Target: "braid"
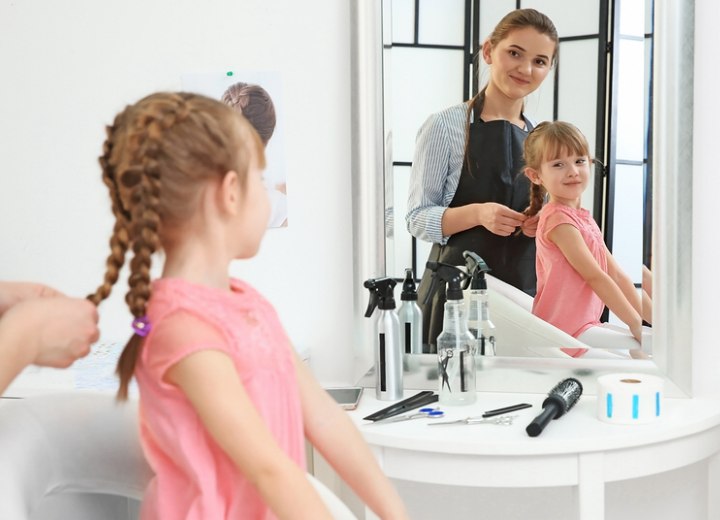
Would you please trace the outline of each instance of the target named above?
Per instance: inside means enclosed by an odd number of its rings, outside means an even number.
[[[542,185],[533,183],[531,181],[530,186],[529,206],[525,209],[523,213],[528,217],[533,216],[540,212],[541,208],[542,208],[546,193],[545,189]]]
[[[107,136],[100,159],[104,183],[109,189],[115,221],[103,284],[88,298],[96,304],[108,297],[126,260],[128,249],[132,248],[126,301],[133,317],[133,333],[118,361],[117,372],[120,379],[118,400],[127,399],[128,388],[143,342],[152,325],[146,317],[152,290],[151,281],[152,255],[163,247],[171,247],[201,203],[202,187],[232,170],[246,176],[253,157],[264,168],[262,143],[245,119],[220,102],[197,94],[159,92],[148,96],[125,108],[107,129]]]
[[[120,123],[120,115],[112,126],[106,126],[107,136],[103,146],[103,154],[98,158],[102,169],[102,178],[110,193],[112,211],[115,218],[115,222],[112,235],[109,242],[110,246],[110,253],[106,261],[106,269],[103,284],[99,286],[95,292],[87,297],[91,302],[97,305],[109,296],[113,286],[117,281],[121,269],[124,264],[129,243],[127,230],[128,216],[121,203],[115,176],[115,170],[112,166],[110,160],[114,143],[113,136],[115,127]]]
[[[161,222],[160,212],[161,172],[159,160],[162,153],[164,132],[186,118],[188,113],[186,104],[180,96],[173,96],[172,103],[168,105],[159,103],[156,111],[149,110],[138,118],[137,125],[139,132],[128,141],[137,147],[128,151],[133,158],[133,166],[125,171],[121,181],[123,185],[131,190],[129,200],[131,219],[130,232],[133,254],[130,264],[129,289],[125,299],[134,318],[142,318],[146,316],[148,303],[151,295],[151,273],[152,256],[161,246],[159,234]],[[118,361],[117,372],[120,377],[119,399],[126,399],[128,386],[144,339],[135,333],[129,342]]]
[[[464,159],[468,171],[472,171],[469,157],[470,135],[471,118],[475,108],[478,114],[482,113],[485,100],[485,94],[487,89],[487,85],[482,89],[469,101],[468,106],[466,120],[465,142],[464,151]]]

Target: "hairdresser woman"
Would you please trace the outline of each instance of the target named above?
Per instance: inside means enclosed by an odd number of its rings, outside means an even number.
[[[538,217],[526,218],[522,213],[529,203],[529,184],[522,172],[522,153],[524,141],[533,124],[523,114],[524,98],[538,88],[548,75],[556,60],[559,42],[555,26],[547,16],[532,9],[520,9],[511,12],[500,21],[482,46],[482,56],[490,69],[490,81],[473,99],[431,115],[418,132],[408,200],[407,227],[412,236],[433,243],[429,260],[456,265],[464,265],[463,251],[472,250],[484,259],[496,277],[532,295],[536,288],[534,238]],[[436,352],[435,340],[442,329],[444,288],[441,284],[433,298],[423,309],[423,341],[430,352]],[[419,288],[419,302],[423,302],[430,285],[430,272],[426,270]]]

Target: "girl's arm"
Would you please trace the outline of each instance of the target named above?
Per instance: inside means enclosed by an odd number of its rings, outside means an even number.
[[[397,492],[380,468],[374,456],[358,430],[347,415],[318,383],[303,362],[296,355],[295,363],[303,410],[306,436],[343,479],[357,494],[380,518],[398,520],[409,518]]]
[[[551,229],[547,235],[549,239],[557,245],[573,268],[577,271],[609,309],[629,327],[632,334],[636,340],[641,341],[642,325],[640,315],[610,276],[604,272],[595,260],[577,228],[568,224],[561,224]]]
[[[616,283],[635,310],[641,315],[643,314],[642,300],[639,292],[635,287],[631,279],[620,267],[606,246],[605,250],[608,267],[608,274]]]
[[[246,392],[229,355],[217,350],[204,350],[189,355],[168,369],[165,377],[167,381],[178,386],[188,398],[208,432],[239,469],[258,490],[265,501],[279,519],[330,519],[330,514],[303,471],[279,448]]]
[[[447,121],[439,114],[433,114],[423,124],[417,134],[408,193],[406,224],[408,231],[417,238],[434,243],[443,243],[447,240],[443,235],[441,221],[447,205],[446,196],[448,178],[450,174],[451,147]],[[460,119],[456,124],[461,124]]]

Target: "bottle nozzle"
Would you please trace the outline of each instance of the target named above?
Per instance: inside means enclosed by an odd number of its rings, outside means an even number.
[[[395,279],[385,277],[379,278],[366,280],[363,285],[370,291],[368,306],[365,313],[365,317],[371,317],[376,307],[383,309],[395,309],[394,288],[396,284]]]
[[[463,300],[462,287],[462,281],[469,276],[456,266],[451,265],[438,262],[429,262],[425,265],[432,273],[432,281],[428,292],[423,303],[424,305],[428,303],[437,289],[437,285],[438,279],[447,283],[447,300]]]
[[[405,301],[418,299],[415,280],[414,279],[413,272],[411,268],[405,268],[405,278],[403,283],[401,296],[401,300]]]
[[[465,285],[466,289],[469,283],[471,289],[487,289],[487,282],[485,278],[485,273],[489,272],[490,269],[484,260],[478,255],[471,251],[467,250],[463,252],[463,256],[465,259],[467,272],[469,276]]]

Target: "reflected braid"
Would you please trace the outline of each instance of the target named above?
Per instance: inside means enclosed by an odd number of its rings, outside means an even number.
[[[487,85],[477,93],[469,102],[466,112],[465,137],[464,156],[464,161],[468,172],[472,172],[472,166],[470,160],[470,155],[469,151],[470,143],[470,130],[472,119],[473,113],[481,114],[484,106],[486,90],[487,90]]]
[[[528,217],[533,216],[540,212],[542,208],[546,194],[546,190],[542,185],[531,183],[530,188],[529,205],[523,213]]]

